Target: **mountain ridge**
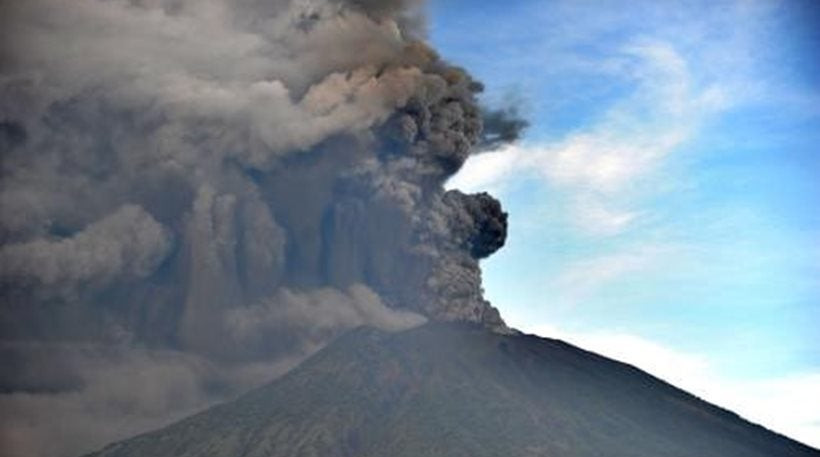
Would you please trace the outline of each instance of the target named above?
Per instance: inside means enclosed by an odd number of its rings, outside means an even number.
[[[173,456],[221,457],[225,456],[266,457],[289,456],[487,456],[502,455],[582,457],[602,456],[705,457],[818,457],[820,452],[741,418],[737,414],[704,401],[633,366],[613,360],[554,339],[523,334],[501,335],[471,324],[433,323],[393,334],[366,327],[350,331],[282,377],[231,401],[214,407],[162,429],[108,446],[88,457]]]

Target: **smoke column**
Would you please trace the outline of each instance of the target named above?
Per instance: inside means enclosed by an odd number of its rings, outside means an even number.
[[[471,321],[501,332],[507,329],[496,310],[482,296],[479,261],[504,245],[507,216],[492,196],[443,190],[443,185],[472,152],[514,139],[524,123],[501,112],[482,114],[475,99],[482,86],[425,45],[421,3],[412,1],[338,0],[29,0],[0,3],[0,152],[0,365],[0,456],[68,457],[168,422],[272,379],[347,329],[366,324],[396,330],[418,325],[429,319]]]

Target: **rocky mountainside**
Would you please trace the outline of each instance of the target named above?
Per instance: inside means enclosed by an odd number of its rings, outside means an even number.
[[[566,457],[820,457],[820,452],[746,421],[736,415],[701,400],[635,368],[580,349],[560,341],[525,335],[500,335],[472,325],[435,323],[399,333],[386,333],[364,327],[347,334],[285,376],[234,401],[222,404],[165,428],[112,445],[92,455],[96,457],[305,457],[309,456],[406,457],[558,456]]]

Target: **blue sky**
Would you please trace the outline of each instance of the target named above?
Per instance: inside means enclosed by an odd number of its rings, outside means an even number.
[[[811,1],[740,1],[678,2],[517,0],[513,1],[435,0],[430,7],[432,42],[445,57],[465,67],[486,84],[485,103],[494,106],[517,105],[533,125],[519,144],[473,157],[449,185],[468,191],[488,190],[500,198],[511,215],[508,246],[483,263],[487,294],[512,326],[547,336],[558,336],[635,364],[774,429],[820,447],[820,220],[820,61],[813,56],[820,47],[820,6]]]

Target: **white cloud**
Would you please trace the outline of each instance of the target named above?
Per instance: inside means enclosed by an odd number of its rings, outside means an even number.
[[[612,235],[622,232],[638,219],[639,212],[629,209],[633,204],[635,183],[647,178],[677,148],[696,134],[698,126],[707,115],[726,106],[727,96],[718,85],[697,88],[688,64],[672,45],[663,42],[643,40],[623,47],[615,57],[618,62],[617,71],[612,71],[610,60],[605,60],[606,71],[615,77],[628,78],[634,89],[604,111],[599,121],[591,126],[571,133],[555,143],[509,146],[499,151],[482,154],[468,160],[463,169],[448,183],[448,187],[468,191],[497,190],[524,174],[535,175],[568,195],[572,201],[568,221],[592,235]]]
[[[610,283],[624,280],[627,276],[653,271],[661,265],[668,264],[671,258],[680,252],[681,248],[673,245],[660,245],[646,244],[617,252],[579,260],[567,265],[559,275],[550,281],[551,289],[564,301],[571,304],[575,303],[587,297]]]
[[[592,198],[588,195],[581,195],[576,197],[573,203],[574,209],[572,216],[572,220],[576,226],[587,227],[587,231],[595,235],[614,235],[622,231],[642,215],[641,211],[627,210],[623,209],[612,204],[608,204],[600,198]]]
[[[565,331],[551,325],[522,322],[520,326],[513,325],[526,332],[563,340],[588,350],[628,363],[708,401],[736,412],[746,419],[813,446],[820,447],[820,372],[796,373],[761,379],[743,379],[727,376],[708,356],[678,350],[631,333],[619,331],[599,331],[585,332]]]
[[[498,193],[499,187],[503,187],[507,182],[517,176],[521,171],[522,158],[527,154],[529,150],[519,145],[506,145],[497,151],[487,152],[469,158],[460,172],[451,178],[446,184],[449,189],[460,189],[466,192],[491,191]]]

